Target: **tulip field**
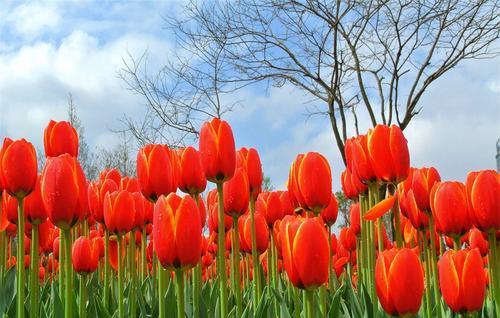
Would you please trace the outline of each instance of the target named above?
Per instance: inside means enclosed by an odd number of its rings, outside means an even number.
[[[97,180],[87,180],[78,160],[79,139],[75,129],[68,121],[50,122],[44,132],[45,165],[39,172],[35,147],[25,139],[13,140],[5,137],[0,153],[0,313],[1,317],[161,317],[280,317],[289,318],[338,317],[367,318],[390,317],[500,317],[500,176],[493,170],[464,172],[465,182],[443,180],[434,167],[412,167],[406,138],[398,126],[377,125],[364,134],[348,139],[345,145],[346,167],[341,176],[342,191],[351,202],[348,227],[337,227],[338,201],[333,193],[331,165],[343,166],[342,162],[329,162],[318,152],[299,153],[290,166],[286,190],[263,191],[263,170],[257,149],[236,148],[232,129],[226,121],[215,118],[201,126],[198,146],[175,149],[159,144],[147,144],[137,152],[136,176],[123,176],[115,169],[104,169]]]

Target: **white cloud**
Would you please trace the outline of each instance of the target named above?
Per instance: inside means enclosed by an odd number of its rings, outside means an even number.
[[[17,6],[12,11],[8,13],[6,20],[7,22],[12,24],[16,32],[27,39],[34,39],[46,32],[57,28],[61,19],[60,14],[56,6],[50,5],[42,5],[38,3],[30,3]]]

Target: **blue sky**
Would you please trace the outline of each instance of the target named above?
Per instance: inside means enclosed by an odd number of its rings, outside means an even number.
[[[120,119],[124,114],[139,118],[144,115],[143,100],[127,91],[124,84],[117,76],[127,52],[137,56],[148,49],[152,65],[161,65],[168,53],[175,49],[172,38],[164,28],[161,14],[175,14],[179,9],[179,1],[152,2],[130,1],[123,2],[105,1],[94,2],[86,1],[64,2],[16,2],[4,2],[0,7],[0,137],[27,138],[41,149],[43,129],[50,119],[65,119],[68,94],[72,93],[92,147],[113,146],[118,138],[109,130],[120,127]],[[436,82],[422,100],[423,110],[405,132],[409,142],[412,166],[436,166],[444,179],[463,180],[467,171],[495,167],[495,144],[500,134],[500,58],[467,62]],[[260,152],[265,172],[277,187],[284,187],[290,164],[298,152],[318,151],[326,155],[332,167],[335,190],[339,188],[339,178],[343,165],[336,148],[328,119],[323,117],[307,118],[304,102],[308,99],[300,92],[286,85],[283,89],[255,87],[249,88],[230,98],[242,100],[242,104],[226,117],[233,127],[237,145],[256,147]],[[363,130],[367,128],[367,121],[361,118]]]

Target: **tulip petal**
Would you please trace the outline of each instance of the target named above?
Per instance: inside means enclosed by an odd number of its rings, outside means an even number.
[[[395,194],[394,196],[390,196],[387,198],[383,200],[378,203],[367,212],[363,217],[366,220],[372,221],[377,219],[382,216],[390,210],[393,206],[395,202],[397,196]]]

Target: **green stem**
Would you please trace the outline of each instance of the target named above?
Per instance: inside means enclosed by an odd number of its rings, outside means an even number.
[[[217,261],[217,267],[219,270],[219,285],[220,293],[219,297],[220,301],[220,317],[227,317],[227,277],[226,273],[225,252],[225,239],[224,216],[223,187],[223,182],[217,183],[218,199],[218,238]]]
[[[438,279],[437,268],[436,249],[435,242],[436,244],[434,233],[434,222],[431,214],[429,217],[430,245],[431,243],[430,254],[431,254],[430,261],[433,287],[434,297],[434,302],[437,307],[437,317],[440,318],[442,317],[441,306],[441,298],[438,286],[439,286]]]
[[[120,318],[124,318],[125,316],[124,303],[123,294],[124,290],[123,285],[124,272],[123,255],[123,239],[121,234],[117,234],[118,244],[118,289],[117,293],[118,297],[117,296],[118,308],[118,317]]]
[[[32,232],[30,256],[30,317],[35,318],[39,316],[38,305],[39,283],[39,277],[38,254],[38,242],[39,238],[38,231],[38,224],[34,223],[32,225]]]
[[[71,234],[71,229],[63,229],[65,253],[64,266],[65,288],[65,300],[64,298],[65,306],[65,317],[72,317],[72,296],[73,292],[72,283],[72,277],[71,254],[71,249],[72,245]]]
[[[322,317],[327,317],[327,305],[326,292],[325,285],[323,285],[319,287],[319,291],[320,307]]]
[[[421,232],[421,243],[422,247],[423,261],[425,268],[425,289],[426,309],[427,317],[431,317],[431,303],[430,305],[431,297],[430,287],[429,270],[429,263],[427,250],[428,250],[427,244],[427,240],[425,230],[424,230],[422,231]]]
[[[198,318],[200,315],[200,295],[201,285],[200,287],[201,281],[201,263],[199,263],[194,267],[192,275],[193,285],[193,317]]]
[[[329,277],[329,291],[332,295],[334,293],[333,284],[333,268],[332,259],[333,255],[332,246],[332,241],[331,226],[328,226],[328,230],[329,256],[329,263],[328,261],[329,271],[328,273]],[[359,253],[356,255],[360,255]],[[359,244],[359,239],[358,242]]]
[[[315,317],[314,296],[314,290],[307,290],[305,291],[306,299],[306,318],[313,318]]]
[[[5,268],[5,263],[6,253],[5,249],[6,243],[6,233],[7,232],[4,231],[0,232],[0,286],[3,286],[3,280]],[[1,208],[1,198],[0,201],[0,214],[2,213]]]
[[[184,278],[183,271],[180,269],[176,269],[175,272],[175,286],[177,298],[177,317],[179,318],[183,318],[185,317],[184,302]]]
[[[395,228],[395,232],[396,244],[398,248],[402,248],[403,246],[403,242],[401,228],[401,221],[400,214],[399,201],[397,198],[392,209],[393,217],[394,215]],[[397,184],[393,184],[393,191],[389,192],[393,195],[396,189]],[[387,185],[389,190],[392,190],[391,186]]]
[[[62,232],[62,229],[60,229],[59,240],[59,265],[60,263],[63,267],[64,266],[65,254],[66,253],[64,236]],[[59,295],[60,299],[63,299],[64,295],[64,284],[65,280],[64,275],[64,270],[59,270],[58,276],[59,280]]]
[[[87,316],[86,305],[87,301],[86,288],[87,274],[82,274],[84,275],[80,275],[79,288],[79,293],[80,297],[79,302],[79,318],[86,318]]]
[[[18,238],[17,253],[17,298],[16,303],[17,307],[17,318],[23,318],[25,313],[24,304],[25,284],[24,253],[24,238],[25,234],[24,223],[24,198],[18,198],[18,222],[17,227],[18,231],[17,240]]]
[[[454,237],[454,242],[453,240],[454,245],[454,249],[457,251],[459,251],[461,246],[460,241],[460,235],[459,237],[458,235]]]
[[[236,297],[236,304],[237,306],[236,317],[241,317],[243,310],[242,297],[240,285],[241,284],[240,271],[240,255],[239,251],[240,251],[239,237],[238,220],[238,216],[233,216],[234,240],[233,251],[234,259],[233,257],[234,285],[234,289]]]
[[[136,317],[136,303],[137,305],[136,298],[136,266],[135,262],[136,250],[135,231],[130,232],[129,249],[129,262],[130,266],[129,268],[130,282],[129,295],[129,299],[128,303],[130,308],[129,317],[132,318]]]
[[[255,200],[252,195],[250,198],[250,210],[251,226],[252,254],[253,272],[254,294],[254,311],[257,307],[257,305],[261,295],[262,290],[261,287],[261,283],[258,258],[256,238],[255,221],[254,214],[255,216]]]
[[[500,317],[500,268],[497,242],[496,235],[495,231],[488,232],[489,250],[488,261],[489,259],[490,286],[491,287],[494,300],[494,306],[497,317]]]
[[[145,226],[144,226],[142,230],[141,245],[141,284],[145,281],[145,276],[148,270],[146,260],[146,250],[147,246],[146,244],[147,238]]]
[[[104,271],[104,284],[103,289],[104,307],[108,312],[110,308],[109,304],[110,302],[110,273],[109,252],[109,232],[106,228],[105,231],[105,240]]]
[[[158,278],[158,286],[159,308],[159,317],[162,318],[166,318],[166,300],[167,278],[167,272],[161,265],[159,261],[158,262],[157,268]]]
[[[300,318],[300,311],[301,313],[299,294],[299,289],[293,286],[290,286],[288,287],[293,289],[294,303],[294,318]]]

